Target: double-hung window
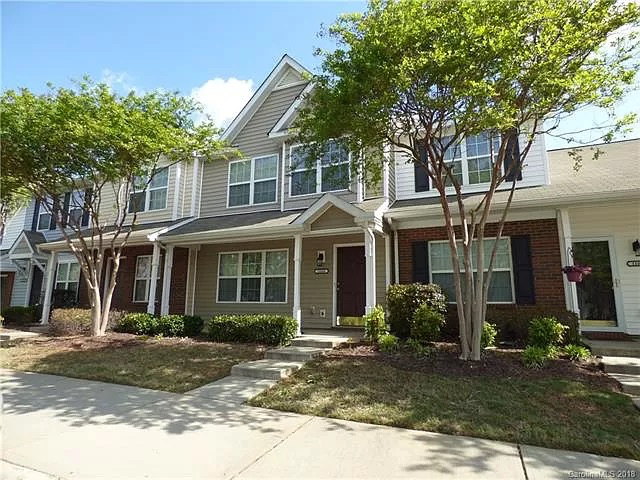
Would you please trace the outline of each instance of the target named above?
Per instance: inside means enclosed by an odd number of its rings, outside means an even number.
[[[152,255],[141,255],[136,257],[136,265],[134,283],[134,289],[133,302],[148,302],[150,287],[152,279]],[[156,280],[160,278],[160,270],[159,267]]]
[[[443,159],[446,164],[451,170],[451,176],[457,181],[459,185],[463,184],[462,153],[462,148],[460,143],[451,143],[453,136],[448,136],[441,139],[441,147],[443,150]],[[449,175],[447,175],[445,181],[445,186],[452,186],[453,184]]]
[[[495,303],[514,303],[512,258],[509,238],[502,237],[499,241],[490,285],[488,293],[488,302]],[[441,286],[450,302],[455,302],[454,276],[450,250],[448,241],[432,241],[428,243],[430,276],[431,281]],[[483,241],[485,272],[488,268],[495,239],[489,238]],[[476,245],[475,240],[472,249],[472,268],[475,274],[477,270],[476,263]],[[458,254],[462,272],[464,272],[462,243],[458,241]],[[464,279],[462,287],[464,288]]]
[[[219,257],[218,280],[218,287],[217,298],[218,302],[242,302],[285,303],[287,295],[288,250],[269,250],[267,251],[257,251],[221,253]]]
[[[473,184],[487,183],[491,181],[491,172],[493,165],[493,159],[497,157],[500,146],[500,138],[496,136],[491,137],[486,131],[479,134],[465,137],[466,155],[467,177],[466,183]]]
[[[130,194],[129,203],[129,213],[140,212],[164,209],[167,205],[169,171],[168,167],[157,170],[150,180],[144,177],[134,177],[133,190]]]
[[[67,211],[68,217],[68,223],[74,226],[80,226],[82,222],[82,218],[85,210],[85,191],[75,190],[70,193],[69,203]]]
[[[349,187],[350,178],[350,154],[344,145],[336,141],[329,141],[324,150],[317,160],[309,160],[309,153],[304,145],[292,146],[290,150],[290,168],[291,172],[290,189],[290,195],[295,196],[321,193],[326,192],[344,190]]]
[[[53,221],[51,212],[53,205],[53,201],[49,196],[42,201],[37,203],[38,210],[37,219],[37,230],[39,231],[50,230]]]
[[[58,264],[56,273],[55,288],[57,290],[69,290],[75,292],[77,292],[79,284],[80,268],[79,264],[76,262],[64,262]]]
[[[230,162],[229,167],[228,196],[228,207],[258,204],[271,203],[276,201],[277,185],[278,155],[270,155],[255,158]]]

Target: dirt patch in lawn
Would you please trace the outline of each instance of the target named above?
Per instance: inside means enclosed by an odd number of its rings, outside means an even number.
[[[604,373],[599,362],[592,360],[581,362],[572,362],[563,358],[550,360],[543,369],[527,369],[522,362],[522,350],[512,349],[490,349],[483,352],[482,360],[475,362],[464,361],[459,359],[460,352],[458,344],[448,343],[436,343],[432,357],[420,357],[407,350],[402,350],[396,353],[383,353],[373,346],[364,344],[347,346],[328,352],[327,357],[360,358],[368,358],[402,370],[441,375],[449,377],[478,377],[536,379],[558,378],[586,382],[596,387],[614,391],[621,391],[618,382]]]
[[[117,333],[110,333],[101,337],[72,336],[68,337],[43,337],[19,342],[15,345],[0,349],[0,360],[5,368],[51,374],[130,385],[179,393],[185,392],[229,375],[231,367],[237,363],[263,358],[265,346],[254,344],[217,343],[187,338],[156,338]]]

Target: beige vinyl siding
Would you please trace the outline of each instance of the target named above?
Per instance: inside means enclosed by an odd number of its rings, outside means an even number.
[[[250,313],[274,313],[292,315],[293,301],[293,239],[262,242],[215,244],[203,245],[198,253],[195,294],[195,314],[207,318],[217,314]],[[219,253],[228,252],[269,250],[274,249],[288,249],[289,263],[287,285],[287,303],[217,303],[218,263]]]
[[[632,248],[632,242],[640,237],[640,201],[630,202],[608,203],[607,205],[569,208],[569,215],[572,240],[584,239],[588,240],[609,239],[613,240],[613,255],[616,261],[612,266],[614,279],[619,279],[619,290],[622,306],[622,315],[626,324],[626,332],[633,335],[640,335],[640,268],[627,266],[626,262],[630,260],[637,260]]]
[[[311,230],[320,230],[338,228],[354,227],[355,225],[353,216],[336,207],[331,207],[321,216],[311,224]]]
[[[242,153],[243,157],[250,158],[267,155],[278,155],[278,172],[276,201],[272,203],[239,207],[227,208],[228,166],[228,161],[211,162],[204,167],[201,197],[201,216],[206,217],[229,213],[238,213],[276,209],[280,209],[280,193],[282,173],[281,160],[281,140],[268,138],[268,133],[282,115],[296,99],[306,85],[302,84],[281,89],[271,92],[264,102],[232,142]]]

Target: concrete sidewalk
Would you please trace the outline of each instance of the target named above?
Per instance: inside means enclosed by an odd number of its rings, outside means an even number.
[[[162,479],[269,478],[287,479],[316,478],[417,478],[564,479],[602,472],[635,470],[640,478],[640,462],[489,441],[300,415],[250,407],[236,401],[250,395],[252,390],[264,387],[229,379],[182,395],[125,386],[30,373],[4,371],[3,376],[2,458],[7,461],[2,478],[44,479],[46,474],[56,478]],[[19,465],[34,470],[33,477],[29,477]]]

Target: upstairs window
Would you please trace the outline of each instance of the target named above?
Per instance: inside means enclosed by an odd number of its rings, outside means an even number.
[[[278,155],[270,155],[232,162],[229,165],[228,192],[228,207],[270,203],[276,202],[277,185]]]
[[[290,196],[308,195],[334,191],[345,190],[349,187],[350,179],[350,155],[347,149],[337,141],[329,141],[325,150],[315,162],[309,162],[308,153],[303,145],[292,146],[290,150],[290,167],[291,171],[290,190]]]
[[[38,210],[37,217],[37,230],[40,231],[49,230],[55,225],[51,213],[48,213],[51,211],[53,204],[53,200],[49,197],[41,202],[37,203]]]
[[[83,216],[85,212],[85,192],[76,190],[69,194],[69,198],[67,208],[67,212],[68,224],[75,226],[79,226],[83,224]]]
[[[159,210],[166,208],[167,204],[169,169],[166,167],[156,171],[156,172],[147,184],[148,178],[138,176],[134,178],[133,190],[130,194],[129,203],[129,213]]]

